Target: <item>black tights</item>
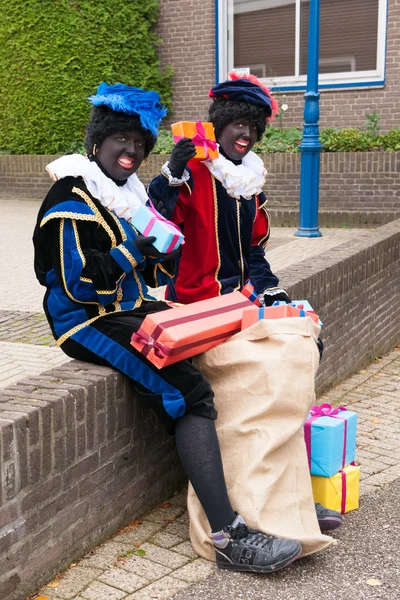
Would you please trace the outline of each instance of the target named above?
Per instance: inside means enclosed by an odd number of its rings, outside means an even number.
[[[208,518],[212,531],[216,532],[231,524],[236,516],[232,508],[228,497],[219,444],[215,427],[215,422],[211,419],[189,413],[176,420],[175,434],[177,450],[184,469]]]

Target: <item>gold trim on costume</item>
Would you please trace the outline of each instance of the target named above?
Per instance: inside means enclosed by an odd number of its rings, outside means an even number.
[[[163,265],[159,263],[157,263],[156,266],[157,267],[165,274],[170,278],[173,278],[174,276],[173,274],[169,273]]]
[[[126,241],[127,240],[127,236],[119,220],[115,214],[111,211],[109,211],[117,226],[121,234],[122,240],[122,241]]]
[[[94,317],[85,322],[78,325],[72,328],[61,336],[56,340],[56,344],[57,346],[61,346],[64,341],[65,341],[74,334],[90,324],[99,318],[102,315],[98,315]]]
[[[158,288],[159,287],[157,277],[157,269],[158,265],[156,264],[154,265],[153,274],[154,284],[154,288]]]
[[[107,314],[105,307],[103,305],[99,304],[98,307],[99,316],[103,316]]]
[[[93,284],[93,283],[92,279],[84,277],[80,277],[80,281],[87,283]]]
[[[138,264],[134,257],[133,256],[124,246],[120,245],[119,245],[117,249],[125,256],[131,265],[133,270],[134,269],[135,269]]]
[[[219,287],[219,296],[221,291],[222,286],[218,278],[221,265],[220,253],[218,231],[218,203],[217,192],[216,187],[215,178],[210,172],[213,192],[214,206],[214,220],[216,241],[216,245],[218,257],[218,262],[217,267],[215,273],[215,279]]]
[[[111,290],[95,290],[97,294],[103,295],[106,294],[113,294],[117,292],[117,286],[115,289]]]
[[[65,211],[58,211],[52,213],[46,217],[42,219],[41,224],[40,222],[40,227],[44,226],[48,221],[54,218],[69,218],[78,220],[89,221],[97,221],[96,215],[84,214],[77,213]]]
[[[82,301],[77,299],[73,297],[69,290],[67,286],[65,274],[63,248],[63,243],[64,221],[63,217],[60,222],[59,242],[60,244],[60,259],[61,273],[65,292],[70,299],[75,302],[82,304],[92,304],[96,305],[99,304],[95,301]]]
[[[265,213],[267,217],[267,223],[268,227],[266,235],[260,240],[259,244],[264,250],[266,246],[270,236],[270,216],[269,212],[265,209],[266,202],[262,203],[264,204],[258,209],[262,209]]]
[[[117,246],[117,241],[115,235],[110,227],[94,203],[86,193],[82,190],[76,187],[72,187],[72,192],[75,193],[83,199],[89,206],[93,210],[97,217],[97,221],[101,224],[111,238],[112,249]]]
[[[77,225],[75,220],[72,220],[72,223],[74,230],[76,241],[78,252],[82,262],[82,267],[83,269],[86,265],[86,260],[80,245],[80,239],[78,230]]]
[[[192,189],[190,187],[189,183],[186,181],[184,182],[189,191],[189,195],[192,195]]]
[[[240,202],[237,198],[236,201],[236,208],[237,218],[238,236],[238,240],[240,256],[241,278],[240,287],[243,287],[244,283],[244,265],[242,249],[241,238],[241,230],[240,209]]]
[[[133,270],[133,275],[138,287],[139,295],[139,296],[135,303],[134,308],[141,306],[142,302],[145,298],[140,280],[135,270]]]

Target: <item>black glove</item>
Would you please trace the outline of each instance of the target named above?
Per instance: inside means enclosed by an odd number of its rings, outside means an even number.
[[[264,291],[262,295],[264,299],[264,306],[272,306],[275,301],[282,301],[288,303],[292,302],[287,293],[284,289],[276,287],[271,287],[273,288],[268,288]]]
[[[196,153],[195,146],[190,138],[181,138],[176,144],[173,148],[171,154],[168,165],[172,176],[180,179],[183,174],[188,161],[194,157]]]
[[[153,243],[156,239],[155,235],[147,237],[140,235],[133,240],[133,243],[142,254],[143,256],[147,256],[153,258],[172,259],[180,253],[181,247],[169,253],[160,253],[153,245]]]
[[[157,211],[159,213],[165,218],[169,218],[167,216],[167,209],[166,209],[164,204],[161,200],[159,201],[158,202],[152,199],[152,202],[154,207]]]

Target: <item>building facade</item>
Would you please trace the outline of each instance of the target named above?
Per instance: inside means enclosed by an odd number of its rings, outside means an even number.
[[[185,0],[160,0],[160,15],[157,32],[161,39],[160,58],[163,65],[170,64],[174,68],[173,85],[173,112],[168,121],[206,119],[209,102],[207,95],[210,87],[223,79],[232,68],[240,69],[262,78],[272,89],[280,101],[288,105],[283,122],[284,126],[300,126],[302,122],[306,79],[309,0]],[[320,123],[322,127],[338,127],[363,126],[366,121],[365,115],[375,112],[379,115],[382,132],[400,125],[400,0],[321,0],[319,83],[321,96],[320,103]]]

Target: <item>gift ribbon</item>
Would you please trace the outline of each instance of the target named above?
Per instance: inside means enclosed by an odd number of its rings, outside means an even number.
[[[214,141],[206,137],[205,129],[201,121],[197,121],[195,124],[197,132],[192,139],[192,142],[197,146],[203,146],[205,151],[206,155],[204,160],[209,160],[210,156],[209,151],[210,149],[215,151],[217,149],[217,145],[216,141]],[[179,141],[184,136],[173,136],[174,142]]]
[[[151,335],[141,327],[137,332],[132,334],[131,340],[144,346],[143,347],[142,354],[146,357],[152,348],[155,355],[160,358],[178,354],[191,348],[203,344],[227,338],[240,331],[240,326],[209,337],[204,339],[194,341],[187,344],[171,348],[158,341],[158,339],[162,332],[170,326],[175,326],[233,311],[242,308],[249,307],[249,301],[245,300],[236,304],[206,311],[192,315],[172,319],[156,326]]]
[[[166,254],[174,250],[177,243],[182,236],[182,233],[178,226],[173,223],[162,216],[155,208],[150,199],[147,207],[153,215],[153,216],[148,223],[143,232],[144,237],[150,235],[155,222],[162,221],[170,227],[178,233],[174,234],[172,240],[169,245],[165,251]],[[182,245],[184,242],[182,239]]]
[[[152,348],[155,355],[159,358],[163,358],[169,354],[170,349],[160,342],[156,340],[141,328],[137,332],[132,334],[131,340],[143,345],[143,353],[146,357]]]
[[[241,328],[236,328],[199,340],[172,348],[156,340],[141,328],[137,332],[132,334],[131,340],[143,346],[142,353],[146,357],[153,348],[154,353],[158,358],[163,359],[169,356],[172,356],[180,354],[194,347],[216,341],[225,339],[239,332]]]
[[[341,476],[342,487],[341,498],[341,514],[345,513],[346,506],[347,490],[347,479],[345,471],[341,470],[339,472]]]
[[[347,420],[337,415],[341,411],[347,411],[346,407],[341,406],[334,408],[329,403],[324,403],[319,406],[315,405],[311,408],[309,417],[304,424],[304,429],[305,441],[307,452],[309,468],[311,471],[311,465],[312,443],[311,426],[314,421],[323,416],[335,418],[344,421],[344,439],[342,459],[342,469],[345,465],[347,445]]]

